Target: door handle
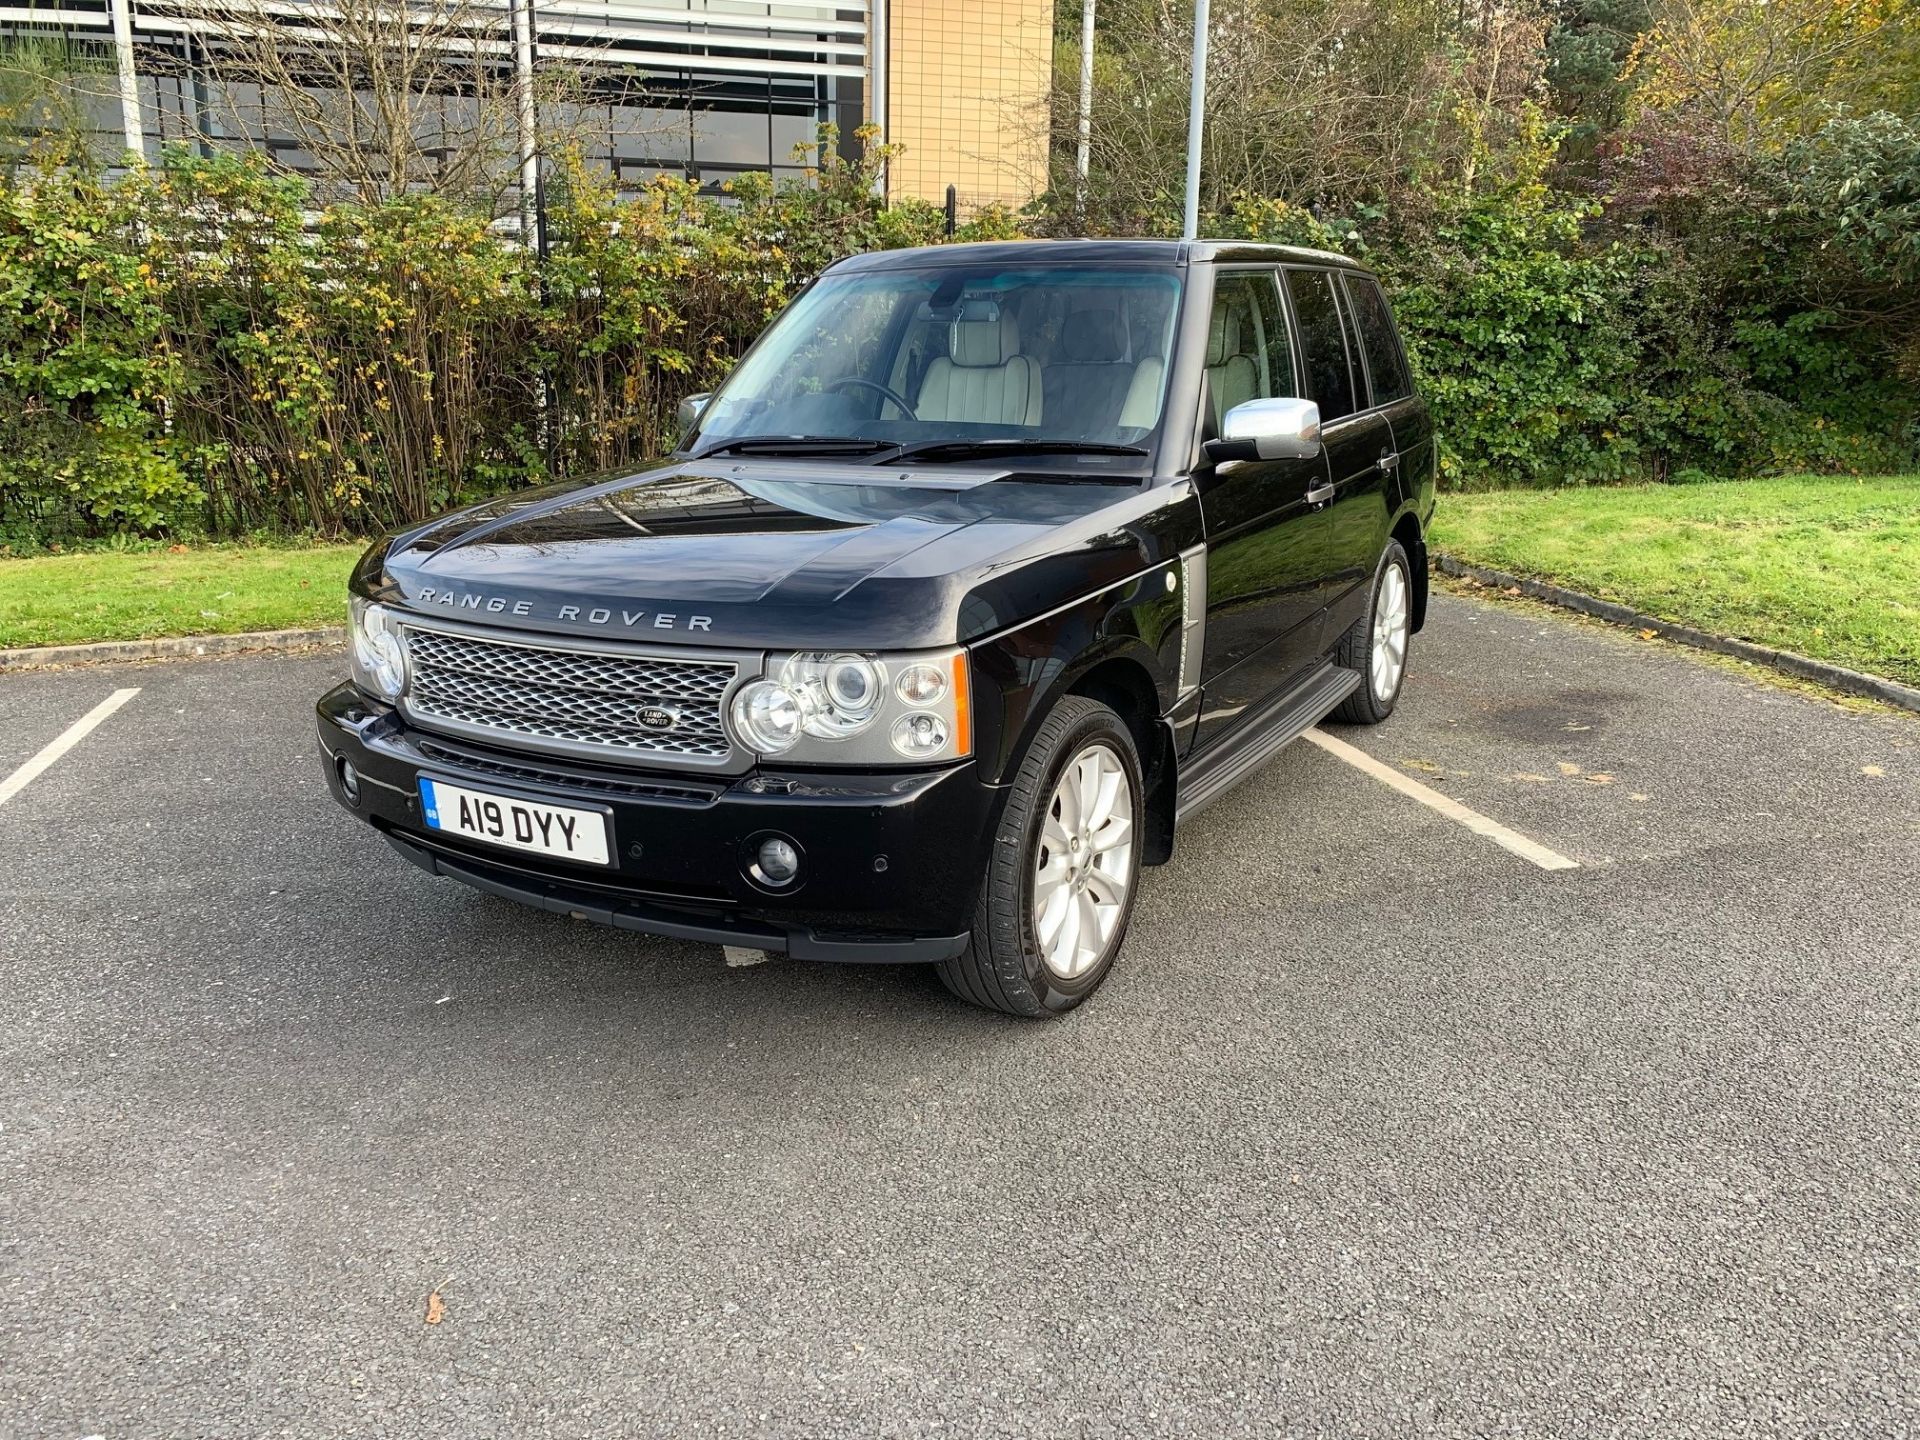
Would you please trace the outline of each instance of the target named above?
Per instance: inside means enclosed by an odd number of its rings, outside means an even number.
[[[1398,467],[1401,458],[1397,452],[1387,452],[1382,455],[1377,463],[1379,470],[1384,473],[1388,473]]]
[[[1335,496],[1336,488],[1333,484],[1329,483],[1306,491],[1305,500],[1310,505],[1321,505],[1331,501]]]

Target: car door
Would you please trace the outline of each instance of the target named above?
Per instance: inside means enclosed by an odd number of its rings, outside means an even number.
[[[1318,658],[1325,541],[1309,492],[1326,489],[1327,471],[1323,457],[1308,459],[1228,461],[1199,467],[1194,476],[1207,530],[1207,604],[1201,673],[1204,701],[1196,741],[1203,746],[1232,726],[1251,706],[1284,687]],[[1274,267],[1222,267],[1215,272],[1205,371],[1207,395],[1203,424],[1207,438],[1218,435],[1221,416],[1244,400],[1298,395],[1300,381]]]
[[[1325,502],[1323,569],[1318,592],[1327,611],[1322,637],[1331,644],[1367,607],[1374,569],[1387,536],[1389,476],[1392,468],[1393,434],[1385,415],[1370,402],[1364,364],[1351,337],[1336,271],[1318,267],[1289,267],[1286,276],[1307,377],[1308,396],[1320,404],[1323,448],[1334,493]]]
[[[1416,395],[1394,320],[1380,285],[1371,276],[1349,271],[1341,276],[1358,348],[1365,365],[1372,403],[1390,423],[1395,461],[1387,468],[1391,502],[1395,510],[1412,496],[1420,478],[1431,472],[1434,462],[1434,431],[1427,405]]]

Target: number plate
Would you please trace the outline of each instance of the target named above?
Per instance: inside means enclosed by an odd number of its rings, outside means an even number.
[[[597,865],[610,864],[607,817],[600,812],[531,801],[495,793],[479,791],[422,776],[418,781],[423,814],[428,828],[502,847]]]

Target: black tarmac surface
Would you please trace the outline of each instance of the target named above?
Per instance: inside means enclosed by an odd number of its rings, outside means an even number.
[[[1920,1427],[1920,723],[1792,695],[1614,632],[1442,596],[1394,720],[1342,738],[1582,863],[1543,872],[1309,745],[1298,745],[1183,834],[1174,865],[1148,874],[1129,949],[1101,995],[1061,1024],[1018,1024],[967,1009],[923,970],[724,965],[719,950],[611,932],[519,908],[421,875],[326,798],[309,709],[342,665],[337,653],[0,676],[0,777],[120,685],[142,693],[0,811],[0,1436],[805,1435],[1892,1436]]]

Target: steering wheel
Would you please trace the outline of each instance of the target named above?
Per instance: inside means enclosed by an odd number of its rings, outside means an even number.
[[[844,377],[829,384],[824,388],[828,393],[856,387],[868,389],[877,392],[885,400],[895,405],[905,418],[914,421],[918,418],[910,404],[898,393],[886,385],[861,377]]]

